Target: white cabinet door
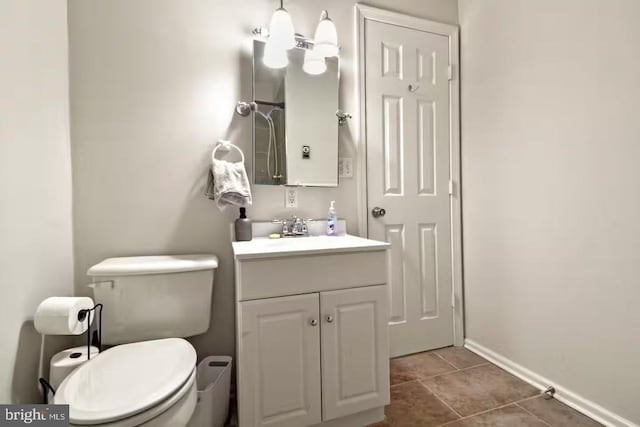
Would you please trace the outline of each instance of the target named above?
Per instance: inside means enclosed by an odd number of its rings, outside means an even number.
[[[387,289],[385,285],[367,287],[320,293],[320,300],[322,323],[321,333],[322,345],[322,373],[323,417],[325,421],[373,408],[380,407],[389,403],[389,378]]]
[[[239,360],[238,373],[239,420],[242,427],[259,426],[297,427],[316,424],[321,421],[320,335],[319,308],[319,297],[317,293],[304,295],[239,302],[238,349]]]

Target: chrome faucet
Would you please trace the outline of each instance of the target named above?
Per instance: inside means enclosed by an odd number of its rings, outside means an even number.
[[[307,221],[311,220],[305,220],[299,217],[294,215],[291,219],[287,220],[277,219],[272,221],[273,223],[282,224],[282,229],[281,234],[285,237],[300,237],[309,235]]]

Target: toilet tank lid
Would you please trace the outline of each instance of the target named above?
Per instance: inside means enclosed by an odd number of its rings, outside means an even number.
[[[89,276],[97,277],[102,276],[120,276],[141,275],[173,273],[216,269],[218,266],[218,260],[217,256],[209,254],[190,254],[184,255],[144,256],[108,258],[90,268],[87,272]]]

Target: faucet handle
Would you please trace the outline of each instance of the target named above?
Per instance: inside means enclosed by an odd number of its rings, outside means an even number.
[[[282,227],[281,232],[282,235],[286,235],[289,231],[289,221],[285,219],[272,219],[271,223],[280,225]]]

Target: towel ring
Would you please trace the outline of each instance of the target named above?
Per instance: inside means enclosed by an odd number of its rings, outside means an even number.
[[[223,146],[226,148],[229,148],[234,149],[239,153],[241,158],[241,162],[244,163],[245,160],[243,151],[238,147],[229,141],[221,140],[219,140],[218,143],[212,152],[212,162],[215,158],[215,155],[218,149]]]

